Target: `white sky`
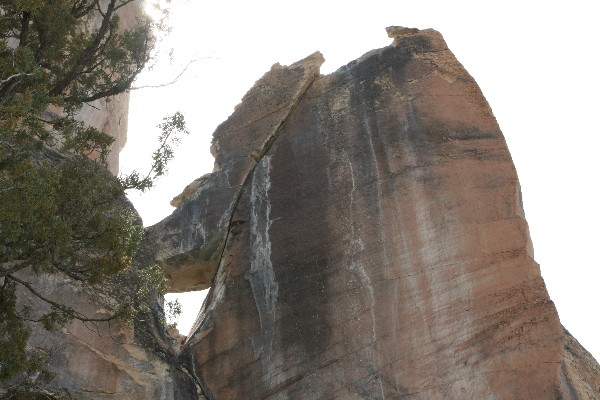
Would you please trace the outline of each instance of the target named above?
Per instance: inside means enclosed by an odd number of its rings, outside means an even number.
[[[130,104],[128,145],[121,154],[121,170],[126,172],[137,166],[148,165],[158,131],[154,127],[166,113],[178,110],[184,113],[192,134],[183,140],[170,167],[170,173],[148,194],[131,196],[147,225],[153,224],[172,212],[169,201],[194,179],[212,170],[213,159],[209,152],[210,139],[217,125],[228,117],[247,90],[276,62],[288,65],[319,49],[326,58],[321,73],[329,73],[369,51],[389,44],[384,28],[391,25],[436,29],[442,33],[452,51],[478,83],[491,106],[505,136],[518,172],[537,261],[564,326],[599,360],[600,352],[597,287],[600,276],[600,263],[596,251],[600,247],[598,193],[600,138],[598,119],[600,89],[596,0],[551,1],[506,0],[501,2],[429,0],[352,2],[335,0],[294,2],[258,0],[252,1],[174,1],[172,44],[175,50],[175,65],[150,71],[139,80],[138,85],[169,82],[189,59],[200,58],[176,84],[162,89],[146,89],[133,92]],[[183,303],[186,314],[178,323],[184,335],[191,325],[200,306],[197,294],[192,293]]]

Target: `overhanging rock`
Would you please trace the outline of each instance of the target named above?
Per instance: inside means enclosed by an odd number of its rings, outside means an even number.
[[[325,59],[318,52],[290,66],[274,65],[245,96],[228,120],[219,126],[213,136],[211,152],[215,158],[214,171],[190,184],[191,189],[174,199],[177,208],[169,217],[148,229],[149,240],[156,248],[156,260],[165,269],[169,284],[169,291],[180,292],[205,289],[211,285],[222,255],[224,246],[231,229],[238,221],[232,220],[232,214],[236,207],[243,187],[263,154],[268,150],[303,95],[319,73],[319,68]]]

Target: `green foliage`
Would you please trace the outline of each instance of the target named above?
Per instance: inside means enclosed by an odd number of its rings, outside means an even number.
[[[37,323],[48,329],[55,329],[75,319],[88,323],[100,323],[117,318],[132,320],[138,313],[145,312],[144,300],[151,293],[164,292],[164,277],[158,266],[134,266],[133,261],[142,239],[143,230],[139,220],[124,196],[125,189],[147,190],[164,173],[180,133],[187,133],[183,116],[179,113],[165,118],[160,125],[159,148],[153,155],[150,171],[142,177],[138,172],[117,179],[107,171],[105,162],[114,138],[76,119],[77,112],[86,104],[125,92],[151,58],[155,40],[154,31],[164,26],[164,20],[156,22],[141,17],[134,27],[124,31],[119,25],[118,10],[134,0],[0,0],[0,80],[0,381],[21,380],[29,383],[34,376],[50,379],[42,367],[45,355],[28,354],[26,350],[30,323]],[[105,318],[91,318],[78,312],[72,305],[54,301],[28,280],[25,273],[60,275],[99,295],[98,300],[112,313]],[[23,290],[46,305],[43,310],[37,310],[35,317],[15,299],[17,290]]]
[[[96,163],[84,158],[77,156],[63,160],[56,166],[45,160],[38,162],[28,159],[10,163],[2,171],[2,185],[5,189],[0,195],[0,203],[15,206],[0,208],[0,221],[2,232],[0,262],[7,263],[17,260],[30,265],[36,273],[61,271],[76,279],[96,283],[104,276],[124,269],[131,265],[131,259],[141,237],[141,230],[135,223],[133,214],[121,211],[122,205],[117,200],[122,194],[122,189],[118,181]]]
[[[177,324],[176,321],[182,312],[182,306],[179,301],[176,299],[172,301],[165,302],[165,313],[167,325],[167,329],[176,328]]]
[[[105,6],[97,0],[40,0],[18,1],[0,0],[2,15],[0,22],[0,32],[5,40],[0,43],[0,130],[11,132],[15,139],[37,138],[48,144],[64,143],[65,150],[87,152],[93,149],[107,149],[106,142],[113,139],[75,121],[74,115],[86,103],[121,93],[127,90],[150,58],[154,41],[152,21],[148,19],[140,19],[137,25],[127,31],[120,31],[118,10],[132,0],[109,0]],[[43,116],[44,111],[52,105],[55,111],[64,111],[64,116],[58,117],[56,112]]]
[[[0,330],[3,334],[0,338],[0,381],[10,378],[23,369],[27,367],[28,359],[22,350],[24,348],[29,337],[29,331],[24,325],[23,321],[15,310],[16,303],[15,292],[16,283],[5,280],[0,291]]]
[[[181,134],[189,134],[183,115],[177,111],[174,115],[165,117],[158,127],[161,131],[159,139],[159,148],[153,153],[152,158],[153,163],[149,172],[146,176],[142,177],[138,171],[134,171],[130,174],[120,178],[122,186],[126,189],[135,188],[139,190],[144,191],[152,187],[157,178],[164,175],[167,171],[167,166],[169,162],[173,157],[173,146],[179,143]]]

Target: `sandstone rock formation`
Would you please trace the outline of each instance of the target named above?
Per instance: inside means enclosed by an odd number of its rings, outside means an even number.
[[[207,289],[210,286],[222,256],[224,245],[228,238],[231,225],[237,223],[231,219],[240,199],[242,189],[248,182],[260,156],[268,150],[300,99],[319,72],[319,67],[324,60],[319,52],[287,68],[276,64],[246,95],[231,117],[218,127],[214,135],[211,151],[215,157],[215,171],[211,174],[193,181],[180,195],[173,199],[172,204],[179,205],[172,215],[148,230],[156,249],[156,259],[165,270],[173,292]]]
[[[119,154],[126,144],[128,124],[129,94],[128,91],[105,99],[101,99],[85,105],[77,115],[80,120],[115,138],[108,156],[107,161],[109,170],[116,176],[119,171]],[[121,8],[118,12],[120,23],[120,28],[124,30],[131,28],[136,25],[136,19],[143,14],[141,3],[137,1],[133,1]],[[105,9],[109,0],[100,0],[101,9]]]
[[[127,279],[131,286],[138,277],[133,274],[124,273],[113,278],[107,278],[101,289],[92,290],[83,283],[58,274],[35,274],[28,270],[18,272],[18,278],[30,284],[36,291],[36,295],[24,288],[18,292],[19,309],[29,309],[28,317],[31,333],[27,346],[29,352],[49,356],[45,367],[54,375],[49,383],[35,382],[41,377],[35,374],[31,380],[34,392],[43,394],[42,399],[144,400],[149,399],[171,400],[188,399],[203,399],[201,389],[177,359],[179,343],[167,333],[164,321],[163,297],[151,292],[146,298],[147,310],[128,324],[117,318],[107,321],[93,321],[108,318],[111,314],[106,306],[118,304],[119,296],[125,288],[122,280]],[[76,313],[89,321],[75,319],[60,329],[47,330],[38,322],[51,308],[49,302],[70,305]],[[32,392],[20,397],[12,397],[17,387],[15,381],[0,386],[0,399],[31,398]],[[148,249],[141,248],[134,268],[148,266],[152,261]],[[132,205],[123,197],[121,207],[133,209]],[[116,285],[115,280],[119,280],[120,287]],[[40,296],[48,300],[42,302]]]
[[[172,203],[178,207],[170,217],[150,228],[138,263],[158,262],[167,272],[172,292],[211,288],[192,333],[178,355],[161,322],[161,298],[150,297],[148,317],[131,326],[118,323],[86,324],[77,321],[56,332],[34,331],[29,347],[54,350],[50,368],[57,374],[47,389],[50,398],[129,399],[231,399],[589,399],[600,398],[600,366],[561,325],[535,260],[522,207],[518,180],[504,138],[480,90],[435,31],[390,27],[391,46],[370,52],[332,74],[318,75],[323,58],[318,52],[290,66],[275,65],[251,89],[229,119],[216,130],[213,141],[215,171],[192,182]],[[57,277],[34,276],[46,297],[59,301],[69,300],[83,315],[102,316],[105,312],[85,288]],[[113,112],[84,117],[101,125],[118,126]],[[46,306],[25,293],[19,299],[38,311]],[[117,115],[127,115],[122,102]]]
[[[129,102],[129,93],[125,92],[107,99],[101,99],[83,107],[81,111],[77,114],[77,118],[83,121],[88,125],[95,127],[100,131],[109,135],[115,138],[107,158],[108,167],[113,175],[117,175],[119,171],[119,153],[124,147],[127,141],[128,118]]]
[[[492,399],[588,399],[600,397],[600,367],[562,327],[536,263],[522,207],[518,180],[505,140],[482,93],[436,31],[389,27],[388,34],[395,39],[391,46],[368,53],[328,76],[317,75],[322,58],[318,53],[286,68],[277,65],[260,79],[214,136],[215,172],[196,183],[197,191],[183,195],[173,215],[150,229],[157,259],[167,269],[174,292],[212,286],[193,332],[180,356],[210,399]]]
[[[201,398],[194,382],[183,369],[178,369],[172,345],[158,317],[164,312],[157,298],[151,298],[149,305],[152,311],[148,316],[155,316],[133,326],[119,321],[105,322],[83,322],[75,320],[57,331],[46,331],[37,324],[31,324],[32,334],[27,346],[32,350],[49,354],[48,368],[55,376],[43,389],[44,399],[143,400],[149,399],[174,400],[185,398]],[[73,305],[76,310],[88,318],[104,318],[109,315],[99,304],[97,293],[89,293],[85,287],[65,278],[54,275],[29,276],[25,279],[42,289],[40,294],[51,300]],[[33,311],[32,319],[48,309],[48,305],[24,290],[19,301],[24,305],[29,305]],[[4,393],[0,387],[0,398]]]
[[[125,92],[108,98],[104,98],[85,104],[77,114],[76,118],[89,126],[91,126],[108,135],[112,136],[115,140],[111,146],[107,159],[107,164],[109,169],[113,175],[117,175],[119,171],[119,153],[124,147],[127,141],[129,98],[129,92]],[[136,24],[136,20],[143,14],[142,6],[139,1],[134,1],[128,3],[118,10],[120,29],[125,30],[133,28]],[[100,5],[101,9],[105,10],[109,0],[100,0]],[[60,114],[61,110],[52,107],[50,113]],[[91,26],[96,23],[95,29],[101,20],[90,21]]]

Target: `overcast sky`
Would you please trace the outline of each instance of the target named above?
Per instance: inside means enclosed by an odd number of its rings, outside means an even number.
[[[597,15],[595,1],[504,1],[495,3],[478,1],[370,1],[353,4],[347,1],[306,0],[302,2],[270,1],[219,1],[207,2],[174,0],[172,42],[176,64],[146,72],[137,85],[168,82],[190,59],[199,59],[177,83],[166,88],[137,90],[131,94],[128,144],[120,156],[123,172],[148,163],[161,117],[176,110],[183,112],[192,133],[178,148],[168,176],[150,194],[130,196],[148,226],[172,213],[169,201],[194,179],[212,170],[213,159],[209,152],[211,135],[217,125],[228,117],[247,90],[275,63],[290,64],[317,50],[324,54],[326,62],[320,71],[328,74],[370,50],[391,44],[384,28],[390,25],[435,29],[441,32],[452,51],[478,83],[491,106],[505,136],[521,182],[525,210],[535,250],[535,256],[563,324],[596,358],[600,360],[600,323],[598,319],[600,264],[596,249],[600,248],[598,193],[600,130],[598,121],[600,84],[599,76]],[[183,334],[188,330],[200,306],[198,296],[183,304],[188,315],[179,323]]]

